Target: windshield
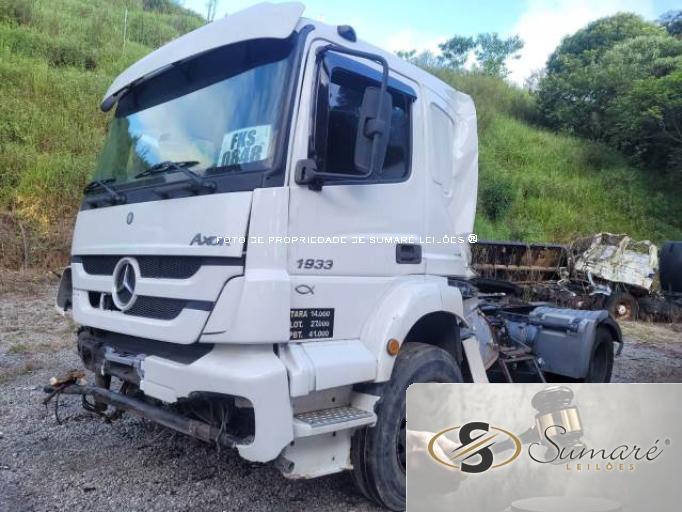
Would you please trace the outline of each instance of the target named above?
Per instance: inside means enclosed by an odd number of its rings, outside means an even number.
[[[211,51],[179,64],[135,86],[119,100],[93,179],[107,182],[116,187],[132,188],[161,182],[188,179],[181,172],[136,176],[156,164],[167,161],[188,163],[196,174],[216,177],[267,171],[275,167],[284,139],[284,117],[295,35],[286,40],[263,39],[241,43]]]

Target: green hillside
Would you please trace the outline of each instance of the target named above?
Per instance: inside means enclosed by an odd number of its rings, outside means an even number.
[[[2,252],[2,266],[16,267],[23,265],[54,268],[63,263],[68,252],[70,231],[83,186],[87,181],[101,146],[109,116],[103,115],[98,106],[106,89],[117,74],[156,47],[202,25],[204,21],[200,16],[178,7],[168,0],[0,0],[0,186],[0,248]]]
[[[478,115],[480,152],[479,163],[479,188],[476,232],[481,238],[510,240],[566,242],[579,235],[588,235],[603,231],[630,234],[637,238],[661,242],[667,239],[682,239],[682,183],[674,176],[629,165],[626,158],[608,146],[563,134],[557,134],[537,126],[538,115],[531,93],[508,85],[497,78],[473,74],[462,75],[443,70],[434,70],[434,74],[474,97]]]
[[[0,0],[0,229],[1,266],[16,268],[22,266],[56,268],[64,262],[68,253],[70,232],[82,189],[95,162],[109,117],[101,113],[98,106],[106,87],[120,71],[159,45],[203,24],[202,18],[165,0]],[[474,96],[479,114],[481,179],[476,230],[481,237],[535,241],[566,241],[573,236],[607,230],[660,241],[667,238],[682,238],[682,186],[655,173],[630,167],[624,158],[605,147],[533,127],[534,108],[531,96],[496,79],[437,71],[443,79]],[[124,25],[126,5],[129,13]]]

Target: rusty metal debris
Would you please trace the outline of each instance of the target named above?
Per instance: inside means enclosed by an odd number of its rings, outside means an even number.
[[[566,246],[557,244],[545,244],[499,241],[480,241],[472,246],[472,257],[474,269],[484,278],[501,279],[517,283],[549,280],[557,278],[559,269],[566,265],[568,253]]]
[[[659,293],[657,289],[659,263],[657,246],[649,241],[637,241],[626,235],[606,233],[599,233],[592,236],[577,239],[569,245],[490,241],[480,241],[472,247],[472,266],[482,278],[499,279],[514,283],[520,287],[526,300],[549,302],[577,309],[608,309],[615,318],[621,320],[632,320],[640,316],[669,321],[682,318],[682,306]]]

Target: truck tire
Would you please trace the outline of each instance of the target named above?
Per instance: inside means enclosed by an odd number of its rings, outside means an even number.
[[[607,302],[608,311],[615,320],[636,320],[638,312],[638,304],[636,298],[628,292],[623,292],[617,291],[608,297]]]
[[[358,488],[369,499],[384,507],[394,511],[401,511],[405,509],[406,499],[405,421],[406,415],[406,390],[413,383],[426,383],[430,382],[445,383],[463,381],[461,371],[455,359],[444,349],[421,343],[407,343],[401,349],[394,366],[391,378],[386,384],[376,408],[377,422],[374,427],[359,430],[353,435],[351,450],[351,460],[353,467],[353,477]]]
[[[611,381],[614,361],[614,339],[610,329],[603,327],[597,329],[595,342],[593,347],[587,374],[583,382],[589,383],[607,383]]]

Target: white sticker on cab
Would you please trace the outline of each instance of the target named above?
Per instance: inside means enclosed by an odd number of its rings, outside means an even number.
[[[229,132],[224,135],[221,147],[219,161],[219,166],[226,166],[237,165],[261,161],[268,159],[271,134],[271,125],[261,125],[243,128]]]

